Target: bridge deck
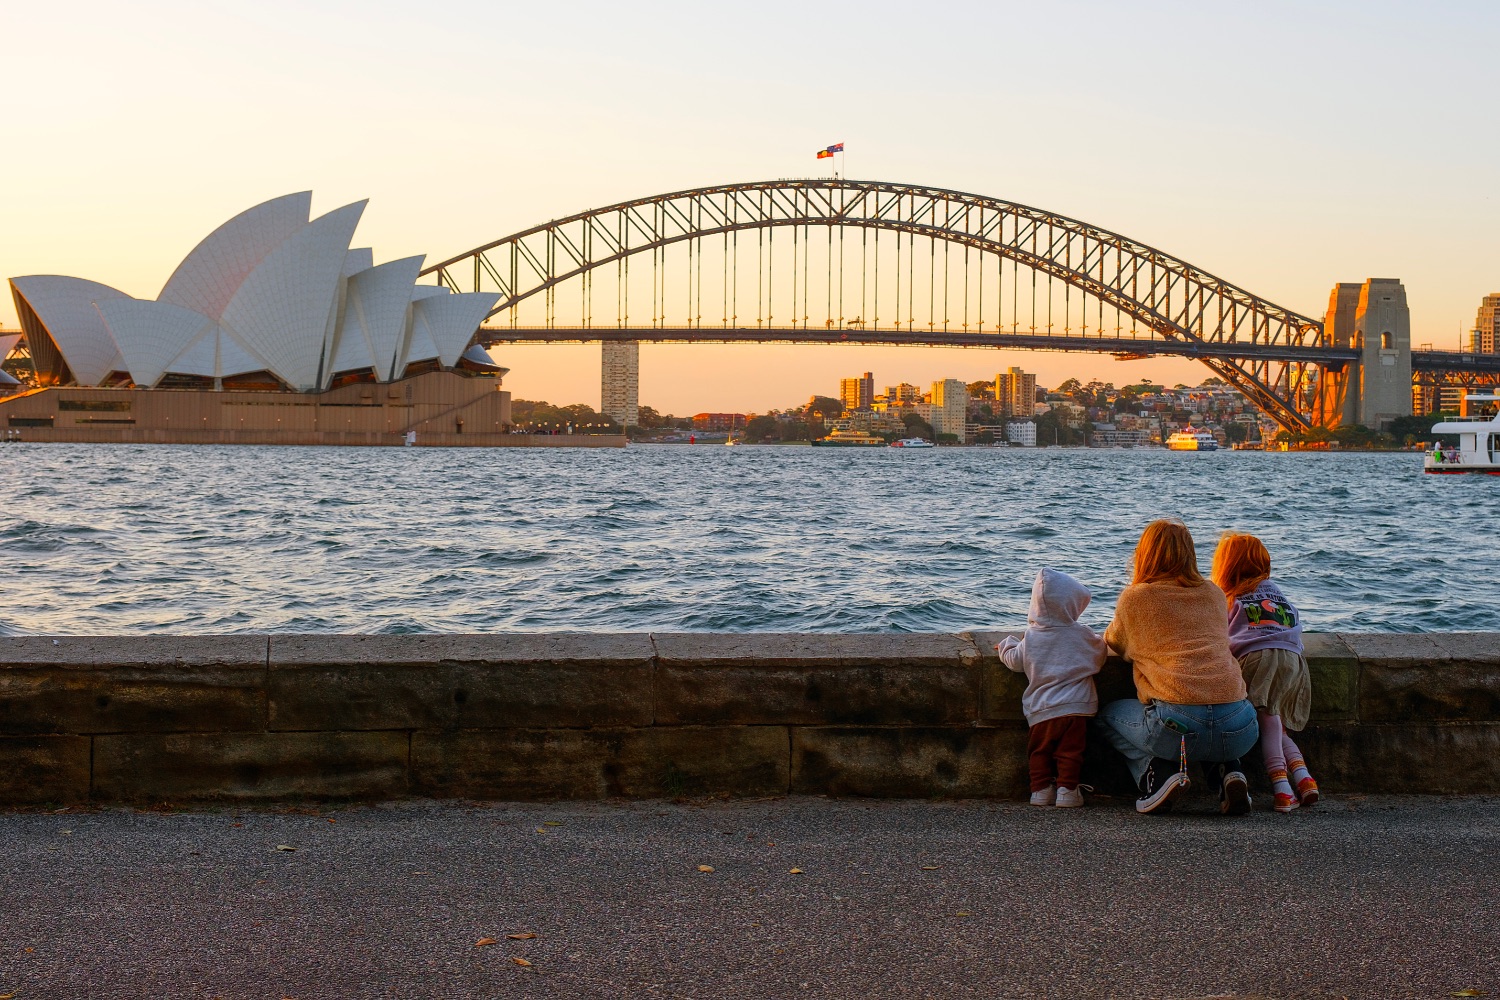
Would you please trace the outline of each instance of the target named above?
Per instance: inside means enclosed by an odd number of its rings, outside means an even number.
[[[656,343],[769,343],[907,345],[1091,352],[1140,356],[1168,355],[1195,358],[1216,358],[1317,363],[1337,365],[1358,359],[1359,352],[1351,348],[1270,344],[1221,343],[1175,340],[1156,337],[1118,338],[1019,333],[1000,333],[945,330],[833,328],[790,328],[658,327],[646,328],[560,327],[481,327],[477,334],[482,344],[626,341]]]

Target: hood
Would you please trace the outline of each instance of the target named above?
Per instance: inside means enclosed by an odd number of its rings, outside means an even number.
[[[1032,626],[1049,627],[1073,625],[1091,601],[1091,592],[1084,584],[1067,574],[1048,568],[1043,568],[1038,573],[1033,587],[1028,618]]]

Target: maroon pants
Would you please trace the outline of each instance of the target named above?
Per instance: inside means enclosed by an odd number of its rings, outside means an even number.
[[[1030,726],[1028,751],[1031,791],[1043,790],[1055,782],[1060,787],[1077,789],[1086,742],[1088,717],[1075,715],[1054,718]]]

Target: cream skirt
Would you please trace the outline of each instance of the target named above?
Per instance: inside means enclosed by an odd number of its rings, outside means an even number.
[[[1284,726],[1291,731],[1301,731],[1309,721],[1311,702],[1311,681],[1307,662],[1303,654],[1283,649],[1265,649],[1248,652],[1240,662],[1250,701],[1256,708],[1281,717]]]

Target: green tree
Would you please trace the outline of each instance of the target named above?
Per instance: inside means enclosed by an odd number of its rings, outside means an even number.
[[[807,405],[806,410],[809,414],[816,413],[826,419],[837,419],[843,414],[844,408],[842,401],[824,396],[815,396]]]
[[[991,381],[981,380],[968,383],[966,388],[971,399],[993,399],[995,384]]]
[[[1250,427],[1245,424],[1237,422],[1229,422],[1224,428],[1227,439],[1232,443],[1242,442],[1248,439],[1250,434]]]
[[[769,439],[779,439],[781,423],[775,417],[768,415],[753,416],[748,420],[745,428],[744,435],[746,441],[756,443]]]
[[[902,418],[909,436],[920,437],[930,440],[935,440],[934,430],[930,423],[915,413],[906,413]]]

